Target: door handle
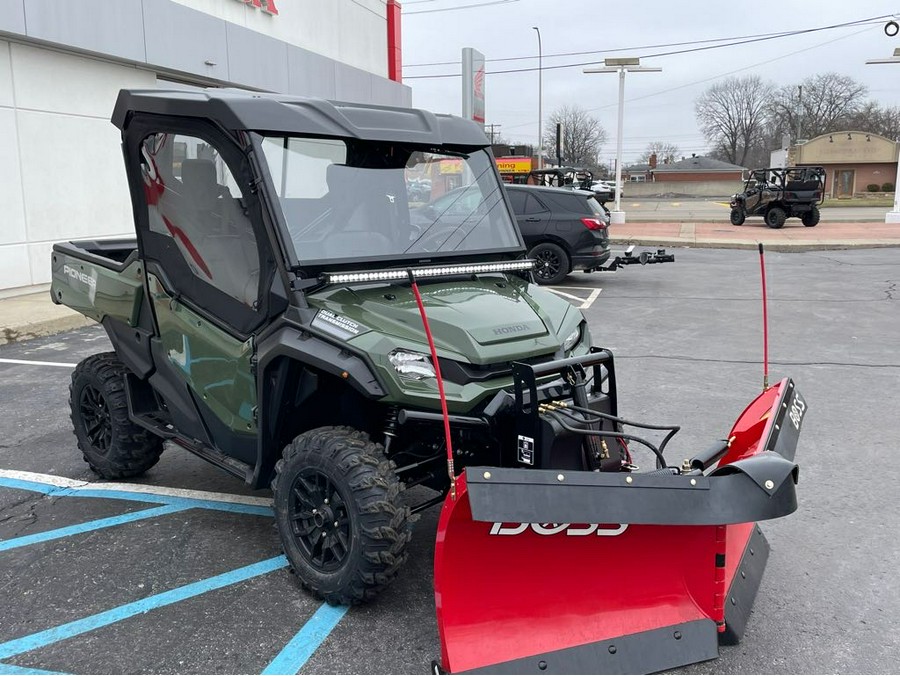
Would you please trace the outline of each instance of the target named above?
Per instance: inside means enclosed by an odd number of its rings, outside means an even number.
[[[538,217],[529,217],[524,220],[527,222],[538,222],[542,219]]]

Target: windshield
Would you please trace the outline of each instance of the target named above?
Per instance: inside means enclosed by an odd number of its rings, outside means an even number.
[[[482,149],[468,155],[408,145],[351,140],[290,137],[265,137],[262,146],[299,264],[311,264],[416,258],[483,252],[505,252],[521,250],[520,237],[507,208],[491,157]]]

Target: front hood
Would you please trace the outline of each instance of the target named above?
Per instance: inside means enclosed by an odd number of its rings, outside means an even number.
[[[420,289],[437,349],[442,356],[479,364],[556,352],[567,334],[559,335],[566,329],[571,332],[581,319],[580,314],[566,301],[518,278],[486,276],[475,280],[420,283]],[[409,286],[383,284],[326,289],[309,298],[310,304],[320,310],[319,315],[345,318],[360,325],[355,334],[347,334],[346,340],[355,342],[371,331],[380,334],[396,347],[406,347],[427,352],[427,343],[414,295]],[[371,335],[365,342],[371,343]]]

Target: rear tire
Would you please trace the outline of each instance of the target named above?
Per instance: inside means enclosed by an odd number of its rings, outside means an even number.
[[[130,420],[125,392],[125,379],[128,369],[113,352],[89,356],[77,365],[72,375],[69,400],[74,431],[78,446],[91,469],[105,479],[121,479],[140,475],[157,463],[163,450],[163,440]]]
[[[816,226],[819,222],[820,218],[820,214],[819,210],[816,206],[812,206],[810,210],[802,215],[801,220],[804,226],[808,227],[812,227]]]
[[[745,221],[745,215],[743,209],[732,209],[730,215],[730,221],[732,225],[738,226],[742,225]]]
[[[560,283],[570,273],[570,263],[569,258],[563,248],[551,242],[544,242],[537,245],[529,251],[528,257],[536,260],[534,273],[537,283],[543,285],[551,285]]]
[[[765,222],[770,228],[777,229],[781,228],[784,226],[786,219],[786,214],[784,210],[779,207],[772,207],[765,213]]]
[[[332,605],[358,604],[373,598],[396,578],[407,557],[406,549],[411,537],[409,507],[401,501],[402,486],[395,472],[393,463],[385,458],[381,446],[369,440],[366,434],[349,427],[322,427],[303,433],[284,449],[282,459],[276,465],[273,485],[276,523],[285,553],[302,586]]]

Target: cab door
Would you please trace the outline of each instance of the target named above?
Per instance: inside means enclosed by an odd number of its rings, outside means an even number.
[[[154,369],[149,381],[164,402],[164,412],[180,437],[200,448],[212,449],[252,465],[257,456],[257,395],[254,333],[266,320],[267,306],[263,290],[271,284],[273,265],[248,160],[231,139],[208,125],[155,118],[133,121],[127,132],[126,150],[140,248],[145,267],[145,287],[155,321],[155,334],[150,340]]]

